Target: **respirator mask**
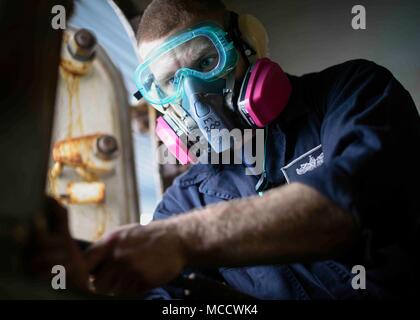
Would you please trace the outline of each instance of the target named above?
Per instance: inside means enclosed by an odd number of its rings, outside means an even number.
[[[242,38],[238,27],[232,28],[233,32],[227,32],[216,23],[206,22],[172,36],[159,46],[151,51],[135,71],[135,81],[138,89],[137,98],[142,97],[164,115],[157,119],[156,132],[159,137],[181,164],[196,163],[199,156],[191,151],[191,146],[200,139],[206,141],[214,153],[221,153],[232,148],[233,142],[226,143],[222,135],[228,135],[231,130],[239,128],[262,128],[277,118],[287,104],[291,91],[291,85],[288,78],[279,65],[266,58],[258,58],[251,62],[249,58],[257,53]],[[235,77],[235,72],[239,59],[240,53],[249,65],[244,77],[239,84]]]

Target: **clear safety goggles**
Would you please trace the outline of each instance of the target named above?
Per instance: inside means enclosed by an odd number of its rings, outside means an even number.
[[[135,82],[142,96],[150,103],[157,106],[161,106],[173,103],[181,97],[183,88],[182,83],[185,77],[192,76],[207,81],[211,81],[222,77],[234,69],[238,61],[238,54],[233,43],[227,36],[227,32],[217,25],[212,23],[205,23],[183,32],[172,37],[149,54],[143,63],[138,66],[135,72]]]

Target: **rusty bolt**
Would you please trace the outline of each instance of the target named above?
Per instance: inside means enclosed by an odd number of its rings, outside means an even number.
[[[104,158],[109,159],[115,156],[118,150],[118,145],[117,141],[113,136],[109,135],[103,135],[97,139],[97,149],[99,153],[100,156]]]
[[[76,59],[82,61],[89,60],[93,58],[97,41],[95,35],[90,31],[86,29],[81,29],[76,32],[72,38],[69,43],[69,50],[72,56]]]
[[[93,49],[96,44],[96,39],[94,35],[89,31],[85,29],[79,29],[81,30],[77,31],[74,37],[77,45],[81,48],[88,50],[89,50]]]

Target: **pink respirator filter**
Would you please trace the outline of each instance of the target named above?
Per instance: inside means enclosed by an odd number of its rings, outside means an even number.
[[[182,165],[188,164],[197,162],[194,156],[189,154],[187,145],[181,139],[165,120],[163,117],[158,117],[156,125],[156,133],[157,135],[167,147],[171,154],[177,158]]]
[[[267,58],[257,60],[252,69],[251,74],[248,82],[244,102],[246,111],[258,127],[262,128],[277,118],[287,105],[292,89],[291,84],[287,76],[278,64]]]

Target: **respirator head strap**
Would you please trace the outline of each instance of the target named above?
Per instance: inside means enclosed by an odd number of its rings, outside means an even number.
[[[237,110],[235,102],[235,72],[236,68],[226,76],[226,86],[223,92],[226,106],[233,112]]]
[[[242,38],[242,34],[239,27],[239,15],[231,10],[228,14],[227,32],[238,49],[243,59],[246,63],[248,68],[251,63],[248,57],[256,55],[256,51]]]

